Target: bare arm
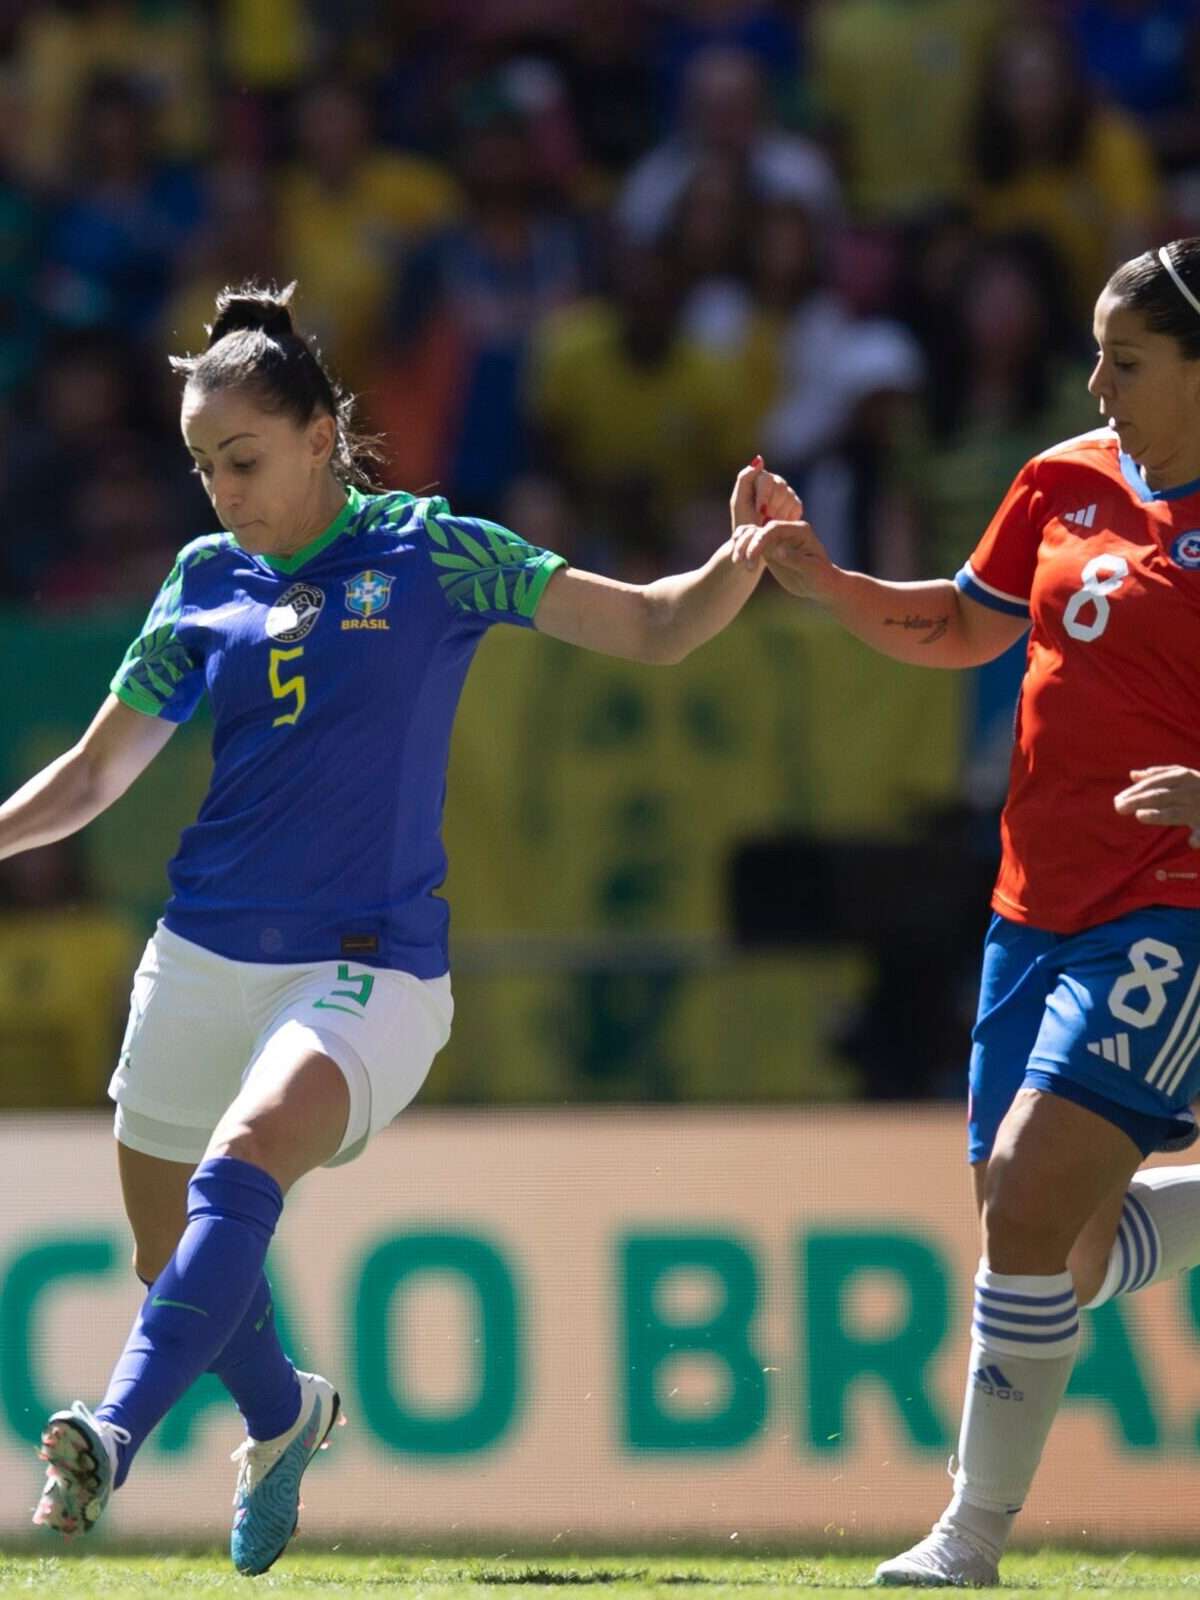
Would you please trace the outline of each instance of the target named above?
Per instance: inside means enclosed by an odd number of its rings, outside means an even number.
[[[762,564],[735,566],[730,559],[733,544],[727,540],[701,568],[641,585],[626,584],[578,569],[561,569],[549,582],[537,607],[536,628],[552,637],[599,652],[651,664],[674,664],[721,631],[740,611],[761,578]],[[731,524],[753,523],[772,515],[798,515],[802,507],[785,480],[766,471],[758,457],[738,474],[730,500]]]
[[[968,597],[952,582],[945,580],[895,584],[852,573],[845,573],[829,608],[846,629],[874,649],[899,661],[948,668],[972,667],[994,659],[1026,632],[1028,620],[996,611]]]
[[[975,667],[1000,655],[1027,630],[1028,620],[990,609],[966,596],[952,581],[938,580],[908,583],[888,582],[835,567],[807,522],[772,522],[761,528],[738,528],[733,539],[734,565],[765,563],[786,590],[825,606],[846,629],[875,650],[900,661],[944,668]]]
[[[0,859],[58,840],[78,831],[117,800],[165,745],[176,724],[137,712],[110,694],[78,743],[30,779],[0,806]]]
[[[541,597],[536,616],[537,630],[566,642],[611,655],[650,664],[675,664],[726,626],[742,608],[760,579],[762,568],[733,567],[728,541],[699,569],[640,586],[623,583],[582,570],[565,568],[554,575]]]

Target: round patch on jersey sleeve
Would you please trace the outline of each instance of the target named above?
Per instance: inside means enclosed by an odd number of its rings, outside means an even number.
[[[271,607],[266,616],[265,629],[268,637],[287,643],[305,638],[313,628],[325,602],[324,592],[312,584],[298,583],[291,586]]]
[[[1200,530],[1191,530],[1181,534],[1173,541],[1170,552],[1172,560],[1181,567],[1191,569],[1200,568]]]

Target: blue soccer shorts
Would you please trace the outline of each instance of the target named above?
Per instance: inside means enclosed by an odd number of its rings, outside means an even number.
[[[1059,935],[993,916],[985,941],[978,1008],[969,1070],[968,1157],[973,1164],[989,1156],[1000,1121],[1025,1083],[1074,1100],[1122,1128],[1144,1152],[1184,1148],[1196,1138],[1196,1124],[1188,1105],[1200,1092],[1200,911],[1152,906],[1073,935]]]

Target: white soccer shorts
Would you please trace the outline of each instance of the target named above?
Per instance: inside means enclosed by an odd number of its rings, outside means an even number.
[[[117,1105],[115,1129],[119,1142],[150,1156],[194,1164],[202,1158],[214,1128],[251,1074],[278,1062],[285,1053],[317,1050],[332,1058],[344,1074],[350,1091],[349,1119],[341,1146],[328,1165],[339,1165],[359,1155],[370,1138],[412,1102],[450,1033],[453,1009],[449,976],[425,981],[405,972],[336,961],[299,965],[239,962],[216,954],[172,933],[160,923],[147,945],[134,978],[127,1030],[108,1092]]]

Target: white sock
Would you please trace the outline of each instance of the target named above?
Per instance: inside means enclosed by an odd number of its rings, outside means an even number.
[[[1019,1275],[993,1273],[982,1261],[975,1280],[975,1310],[969,1375],[960,1434],[954,1500],[940,1521],[969,1533],[998,1559],[1030,1486],[1074,1364],[1079,1341],[1078,1313],[1071,1274]]]
[[[1137,1173],[1129,1185],[1103,1283],[1085,1309],[1093,1309],[1118,1295],[1131,1293],[1200,1265],[1200,1165],[1160,1167]]]
[[[956,1489],[950,1504],[939,1520],[937,1527],[950,1531],[967,1533],[998,1562],[1004,1552],[1016,1516],[1016,1512],[1000,1512],[973,1505]]]

